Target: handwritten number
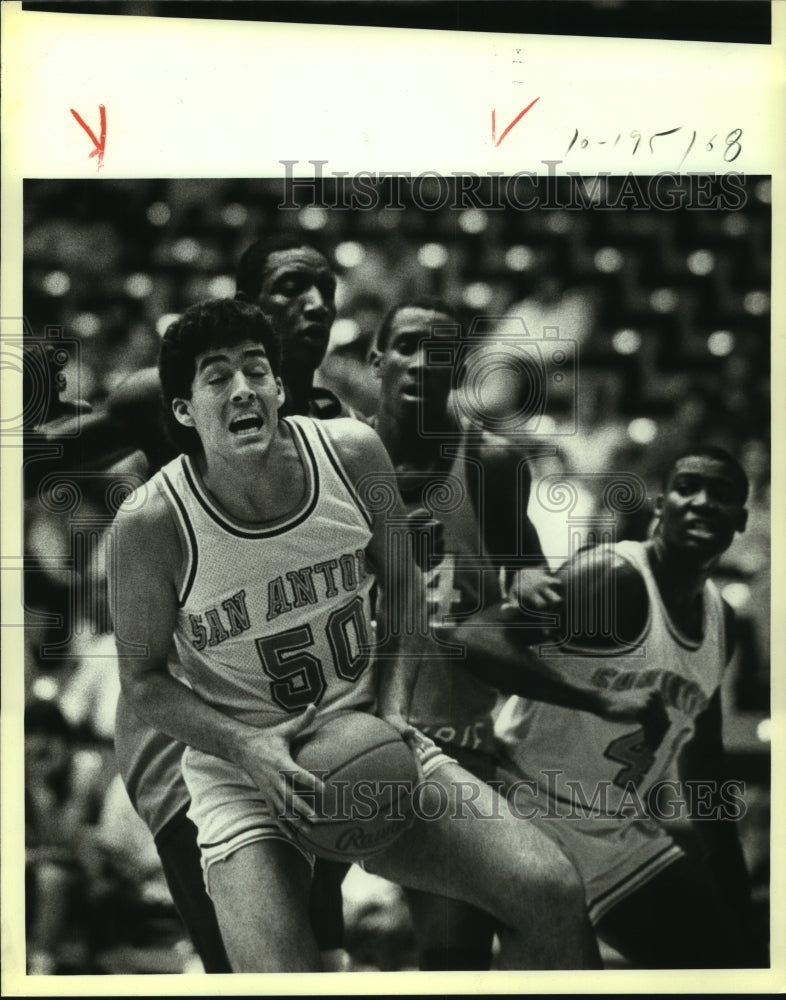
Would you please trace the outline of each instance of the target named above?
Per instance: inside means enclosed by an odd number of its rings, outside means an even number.
[[[654,154],[653,143],[653,139],[657,137],[666,136],[675,133],[681,129],[681,126],[662,132],[653,134],[649,140],[649,144],[650,152]]]
[[[735,128],[726,135],[725,146],[723,157],[726,162],[734,162],[742,152],[741,139],[743,132],[742,128]],[[586,149],[591,141],[595,141],[599,145],[606,145],[608,140],[593,140],[586,136],[579,139],[580,134],[578,128],[574,128],[574,132],[566,151],[566,156],[578,142],[580,149]],[[650,153],[654,154],[654,139],[675,134],[682,130],[683,126],[678,126],[665,131],[653,133],[649,136],[648,142]],[[680,168],[691,153],[697,138],[697,131],[694,129],[687,147],[679,163]],[[642,133],[634,129],[629,133],[629,137],[635,141],[632,151],[632,155],[636,154],[641,143]],[[707,152],[713,151],[718,135],[714,134],[706,143],[705,148]],[[621,138],[621,133],[618,133],[612,146],[617,146]]]
[[[680,162],[680,168],[687,157],[691,150],[695,142],[697,132],[693,129],[692,137],[689,145],[687,149]]]
[[[736,128],[729,133],[726,138],[726,149],[724,153],[724,160],[727,162],[732,162],[741,154],[741,145],[739,141],[742,135],[742,128]],[[733,155],[729,155],[734,147],[736,147]]]

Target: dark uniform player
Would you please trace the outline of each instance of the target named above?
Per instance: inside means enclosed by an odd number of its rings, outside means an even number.
[[[668,715],[656,740],[640,727],[517,697],[510,699],[497,723],[516,776],[530,782],[518,791],[522,810],[530,804],[539,824],[572,856],[585,882],[588,906],[599,935],[637,966],[645,968],[718,968],[766,965],[766,950],[751,932],[748,877],[733,820],[739,816],[741,788],[724,784],[720,683],[733,646],[733,613],[708,577],[716,561],[746,524],[747,479],[737,461],[721,448],[696,448],[677,458],[667,470],[653,537],[645,543],[626,541],[580,552],[559,573],[566,598],[558,637],[562,645],[549,662],[594,691],[636,690],[658,694]],[[668,821],[681,815],[689,817],[700,848],[684,852],[668,830]],[[614,623],[613,631],[601,627],[605,617]]]
[[[470,654],[478,668],[475,673],[454,654],[462,649],[467,630],[454,627],[486,611],[503,615],[503,602],[510,596],[530,610],[531,627],[540,634],[540,613],[558,600],[557,581],[547,570],[537,533],[526,516],[530,479],[524,455],[503,438],[459,420],[449,402],[454,367],[428,364],[429,348],[441,342],[459,358],[458,322],[445,302],[421,298],[395,306],[381,324],[371,357],[374,374],[380,379],[379,409],[372,421],[392,459],[413,530],[420,528],[424,575],[430,618],[444,640],[443,656],[431,651],[420,667],[413,697],[412,722],[470,771],[487,782],[497,779],[493,713],[499,697],[490,669],[490,640],[484,627],[481,645]],[[422,969],[488,969],[495,925],[488,915],[459,902],[408,890]],[[542,668],[530,670],[526,677],[529,693],[601,711],[606,701],[572,689]],[[634,698],[634,707],[615,702],[613,709],[631,719],[643,703]],[[518,664],[518,653],[503,649]]]
[[[207,972],[230,971],[211,904],[204,888],[193,823],[186,817],[190,799],[181,773],[182,746],[141,721],[121,695],[116,716],[115,742],[118,767],[134,807],[153,833],[172,895]],[[308,414],[323,419],[353,415],[329,390],[312,386],[314,373],[325,354],[335,313],[335,276],[322,254],[295,237],[272,237],[253,244],[244,253],[238,266],[236,298],[258,303],[273,320],[286,352],[281,368],[286,394],[283,412]],[[101,409],[80,415],[77,436],[69,435],[70,427],[59,423],[40,429],[36,443],[55,442],[63,450],[56,462],[41,460],[26,465],[26,491],[31,495],[46,473],[53,470],[103,468],[123,459],[124,467],[151,476],[177,452],[174,444],[164,431],[162,398],[157,368],[147,368],[125,379]],[[347,866],[319,861],[315,875],[312,912],[323,952],[341,948],[343,927],[339,885]]]

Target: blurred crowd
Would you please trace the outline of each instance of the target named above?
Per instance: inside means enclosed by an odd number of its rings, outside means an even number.
[[[761,898],[768,892],[770,513],[770,181],[748,177],[743,207],[734,209],[485,211],[476,207],[427,211],[403,197],[404,208],[336,211],[330,181],[316,199],[303,190],[285,210],[283,181],[256,180],[25,181],[24,306],[31,351],[47,339],[62,348],[65,404],[98,406],[125,376],[157,361],[159,338],[170,320],[196,300],[233,295],[235,267],[244,249],[263,234],[294,231],[326,254],[338,273],[337,318],[318,381],[365,414],[374,412],[377,391],[365,361],[376,328],[389,306],[405,297],[434,294],[456,304],[474,348],[470,394],[489,425],[521,432],[534,469],[530,514],[554,565],[566,558],[571,538],[612,530],[620,537],[645,538],[664,457],[689,444],[719,444],[738,456],[751,479],[750,524],[718,566],[717,581],[740,617],[740,638],[727,685],[727,745],[750,794],[741,835]],[[132,810],[113,767],[112,735],[118,680],[103,574],[108,517],[99,497],[77,486],[76,493],[41,495],[28,502],[25,520],[25,789],[28,963],[31,972],[185,972],[199,966],[172,907],[150,834]],[[413,962],[411,932],[399,893],[357,873],[346,884],[347,946],[357,968],[403,968]],[[643,502],[608,507],[609,473],[626,474]],[[500,343],[516,343],[530,362],[516,369],[494,366]],[[24,406],[32,424],[46,420],[48,401],[28,395]],[[571,483],[569,505],[555,505],[553,486]]]

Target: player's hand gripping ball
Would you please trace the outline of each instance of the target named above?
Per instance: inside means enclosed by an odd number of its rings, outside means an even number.
[[[370,714],[348,711],[329,716],[313,734],[293,743],[290,753],[298,765],[317,774],[324,783],[324,797],[314,803],[316,821],[291,828],[297,840],[316,855],[333,860],[355,861],[367,858],[385,849],[410,826],[413,820],[412,792],[420,779],[414,755],[401,736],[390,724]]]

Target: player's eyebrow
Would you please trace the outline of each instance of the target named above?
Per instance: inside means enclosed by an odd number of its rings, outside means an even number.
[[[261,359],[267,361],[268,359],[266,352],[263,348],[259,347],[260,348],[251,348],[243,351],[243,358]]]
[[[217,353],[206,355],[199,363],[197,371],[201,372],[211,364],[223,362],[230,363],[230,357],[226,354]],[[263,347],[251,348],[243,351],[243,358],[246,359],[258,359],[268,360],[267,355]]]
[[[200,372],[210,365],[219,362],[229,362],[229,357],[225,354],[213,354],[209,355],[206,355],[199,363],[197,371]]]

